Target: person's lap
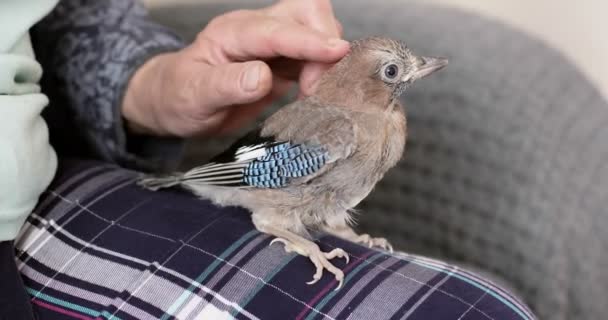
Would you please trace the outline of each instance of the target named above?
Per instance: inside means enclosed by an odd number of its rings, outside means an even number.
[[[62,161],[56,180],[43,196],[17,241],[17,263],[39,319],[87,318],[140,319],[326,319],[533,319],[528,309],[505,291],[470,273],[440,262],[404,254],[391,255],[325,235],[316,240],[324,251],[340,246],[351,255],[350,264],[341,259],[332,261],[345,272],[346,279],[342,288],[336,291],[337,282],[328,273],[315,285],[306,284],[312,277],[315,268],[307,258],[284,252],[281,244],[269,245],[272,238],[255,230],[247,211],[237,208],[219,208],[179,190],[152,192],[139,188],[133,183],[137,173],[92,162]]]

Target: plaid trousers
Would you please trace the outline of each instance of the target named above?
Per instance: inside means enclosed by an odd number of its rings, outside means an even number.
[[[512,319],[527,320],[535,318],[528,308],[504,289],[468,271],[434,260],[402,253],[393,254],[368,248],[330,236],[322,236],[315,240],[324,251],[341,246],[352,258],[347,265],[343,259],[332,261],[346,273],[343,287],[335,292],[337,282],[327,272],[317,284],[307,285],[315,269],[307,258],[285,252],[282,245],[268,246],[272,238],[254,229],[248,211],[238,208],[220,208],[179,190],[152,192],[140,188],[134,184],[137,173],[106,164],[78,161],[62,161],[55,181],[44,194],[16,240],[16,261],[38,319],[375,319]]]

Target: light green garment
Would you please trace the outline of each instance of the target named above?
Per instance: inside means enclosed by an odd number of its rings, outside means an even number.
[[[57,166],[56,154],[49,143],[47,126],[40,114],[48,102],[47,97],[40,93],[39,81],[42,73],[41,66],[35,59],[28,33],[29,29],[38,21],[51,11],[58,0],[0,0],[0,241],[9,240],[15,238],[24,221],[36,204],[40,195],[48,185],[53,177]]]

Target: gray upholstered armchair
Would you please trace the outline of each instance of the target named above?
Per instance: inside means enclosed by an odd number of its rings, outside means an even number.
[[[378,34],[404,39],[418,53],[449,56],[451,62],[447,70],[413,87],[404,97],[409,119],[409,138],[404,160],[378,187],[362,206],[361,229],[373,234],[387,236],[400,249],[446,260],[478,269],[515,289],[542,319],[601,319],[608,313],[608,200],[608,104],[572,64],[559,54],[533,38],[495,22],[457,10],[405,2],[344,0],[335,2],[336,14],[342,19],[348,39]],[[188,38],[193,37],[211,17],[228,10],[253,5],[248,1],[233,1],[229,4],[204,4],[156,9],[153,15]],[[202,161],[218,151],[232,138],[211,142],[194,142],[185,166]],[[269,1],[259,1],[254,5],[262,5]]]

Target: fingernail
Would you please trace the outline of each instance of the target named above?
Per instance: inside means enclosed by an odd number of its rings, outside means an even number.
[[[343,45],[348,44],[348,42],[342,39],[338,38],[330,38],[327,43],[329,47],[338,47]]]
[[[255,64],[255,65],[250,67],[246,70],[245,74],[241,80],[241,83],[244,90],[249,92],[256,91],[258,87],[261,70],[261,66],[259,64]]]

